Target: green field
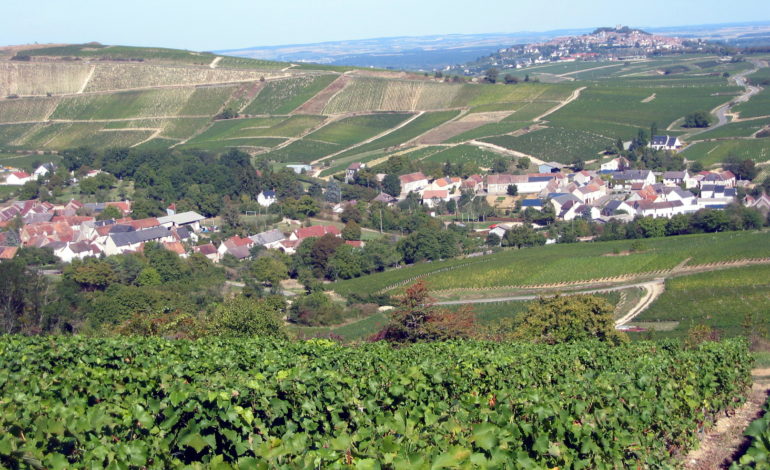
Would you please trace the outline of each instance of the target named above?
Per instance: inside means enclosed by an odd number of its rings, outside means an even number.
[[[288,114],[321,91],[337,78],[337,75],[328,74],[316,76],[309,75],[267,82],[252,102],[242,110],[247,114]]]
[[[468,162],[483,167],[489,168],[495,160],[501,157],[499,153],[473,145],[458,145],[433,154],[424,159],[424,161],[435,162],[443,164],[448,161],[455,164]]]
[[[748,137],[765,127],[770,125],[770,118],[768,119],[761,119],[729,123],[716,129],[697,134],[694,138],[699,140],[735,137]]]
[[[750,98],[747,102],[740,104],[731,109],[735,112],[738,112],[741,118],[746,118],[764,116],[770,116],[770,86],[765,86],[763,90],[756,95]]]
[[[547,101],[553,106],[569,96],[580,85],[574,84],[553,84],[531,83],[520,83],[516,85],[465,84],[452,103],[452,106],[463,106],[474,107],[504,103],[520,104],[526,102]]]
[[[758,139],[742,139],[718,141],[713,141],[697,143],[687,149],[680,154],[689,160],[701,161],[704,165],[712,165],[724,161],[727,157],[732,155],[744,159],[750,159],[756,162],[765,162],[770,160],[770,138],[762,138]]]
[[[582,130],[596,133],[612,139],[623,138],[624,140],[635,136],[638,129],[648,129],[653,122],[657,123],[659,129],[665,129],[668,125],[687,114],[697,111],[709,111],[720,104],[729,101],[730,97],[722,94],[737,92],[739,87],[689,86],[672,87],[668,86],[649,87],[609,86],[602,85],[587,88],[581,92],[580,98],[547,117],[549,123],[573,130]],[[652,95],[656,98],[646,102]],[[714,96],[715,92],[722,95]]]
[[[31,121],[40,121],[46,119],[49,115],[56,107],[59,100],[56,98],[18,98],[20,99],[0,100],[0,123],[7,123]]]
[[[118,130],[104,131],[105,123],[55,123],[53,124],[38,124],[19,141],[19,145],[25,148],[42,149],[54,149],[76,147],[88,142],[91,147],[99,149],[109,147],[131,146],[144,140],[154,132],[148,131],[131,130],[123,131]]]
[[[633,325],[654,326],[654,322],[679,322],[673,330],[665,331],[654,331],[654,337],[684,337],[692,326],[704,324],[718,330],[721,336],[738,336],[746,333],[741,325],[745,320],[747,315],[755,315],[754,321],[761,325],[770,326],[770,266],[763,265],[728,269],[668,279],[664,293],[646,310],[634,319]]]
[[[308,135],[308,139],[329,143],[336,144],[342,147],[347,147],[372,137],[389,129],[399,124],[408,118],[409,114],[388,113],[386,114],[375,114],[349,117],[329,124],[314,132]]]
[[[387,135],[361,146],[344,153],[338,156],[340,158],[370,151],[384,149],[398,145],[408,141],[432,129],[457,116],[460,111],[445,111],[441,112],[428,112],[420,116],[401,128]]]
[[[576,157],[581,157],[586,160],[597,158],[597,154],[601,152],[609,145],[613,144],[616,140],[592,132],[562,127],[550,127],[538,130],[516,137],[508,135],[484,138],[480,140],[487,142],[536,157],[546,161],[553,161],[568,163]]]
[[[232,88],[220,87],[218,88],[182,88],[133,91],[105,94],[81,95],[63,98],[52,115],[51,119],[85,120],[100,119],[120,119],[144,117],[173,117],[179,115],[193,115],[202,116],[216,114],[232,91]]]
[[[201,145],[210,145],[218,141],[239,138],[243,138],[258,137],[262,135],[259,132],[281,123],[285,119],[277,118],[263,118],[233,119],[216,121],[206,130],[189,141],[185,144],[190,147],[195,147]]]
[[[353,292],[372,292],[387,288],[397,283],[423,276],[432,290],[463,288],[489,288],[505,286],[524,286],[586,280],[672,268],[690,257],[689,265],[756,257],[770,257],[770,232],[728,232],[726,233],[691,235],[644,240],[645,250],[624,256],[612,256],[615,251],[621,252],[629,249],[633,241],[629,240],[606,242],[554,245],[516,250],[507,250],[492,256],[420,264],[332,284],[332,289],[343,295]],[[447,267],[456,269],[438,272]]]
[[[282,149],[270,153],[267,157],[277,161],[298,162],[309,162],[327,155],[343,150],[348,147],[362,141],[375,136],[399,124],[408,118],[410,114],[388,114],[374,114],[349,117],[330,123]]]

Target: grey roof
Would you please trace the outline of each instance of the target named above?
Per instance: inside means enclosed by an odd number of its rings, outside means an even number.
[[[279,229],[274,229],[269,231],[264,232],[248,237],[257,244],[264,245],[286,239],[284,235]]]
[[[130,226],[131,225],[119,224],[115,224],[110,227],[109,232],[110,233],[124,233],[131,232],[135,231],[134,227]]]
[[[205,217],[193,211],[189,211],[176,214],[156,218],[160,224],[172,223],[178,225],[190,224],[196,222],[200,221],[205,220]]]
[[[95,212],[100,212],[104,210],[107,206],[106,203],[102,202],[98,202],[96,203],[86,203],[84,204],[84,208],[91,210]]]
[[[246,246],[237,246],[230,248],[228,248],[227,253],[233,256],[238,259],[243,259],[248,258],[251,254],[250,247]]]
[[[581,203],[580,199],[579,199],[575,196],[571,194],[565,194],[552,198],[552,200],[562,205],[564,205],[568,203],[569,202],[576,202]]]
[[[155,240],[156,240],[170,236],[171,234],[170,230],[164,227],[154,227],[149,229],[122,233],[112,233],[109,235],[117,247],[124,246]]]
[[[183,240],[186,239],[190,238],[190,231],[188,228],[184,227],[180,227],[175,230],[178,237]]]
[[[653,136],[651,144],[654,146],[674,146],[677,138],[675,136],[661,135],[656,135],[658,136]]]
[[[263,189],[262,194],[265,198],[273,198],[276,196],[276,192],[273,190],[264,190]]]
[[[613,179],[620,180],[646,180],[651,172],[648,170],[626,170],[624,171],[613,172],[612,175]]]
[[[528,182],[545,182],[550,181],[554,178],[553,177],[547,176],[532,176],[528,177]]]
[[[667,171],[663,173],[663,178],[666,179],[684,179],[687,172],[683,171]]]
[[[49,222],[53,217],[53,213],[29,213],[23,217],[24,222],[28,224],[45,222]]]

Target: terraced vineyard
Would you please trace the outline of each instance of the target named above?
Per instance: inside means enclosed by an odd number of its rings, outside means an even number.
[[[272,152],[267,156],[277,161],[300,162],[308,162],[329,155],[375,136],[392,128],[409,118],[410,114],[387,113],[389,114],[374,114],[359,116],[354,116],[335,121],[279,150]]]
[[[287,114],[295,109],[324,89],[336,79],[337,75],[326,74],[318,76],[304,76],[268,82],[251,103],[242,110],[247,114]]]
[[[0,96],[21,95],[16,99],[0,99],[0,150],[60,150],[85,139],[91,146],[136,145],[157,149],[181,144],[219,151],[236,146],[276,162],[311,162],[339,152],[323,176],[342,170],[352,161],[376,161],[391,152],[408,150],[413,146],[463,143],[476,138],[542,159],[568,162],[579,156],[589,160],[618,138],[628,140],[655,121],[661,130],[693,111],[710,110],[734,97],[739,90],[721,74],[748,70],[752,63],[730,63],[709,55],[672,57],[605,65],[592,63],[550,64],[509,72],[520,77],[539,74],[555,83],[521,82],[515,85],[463,83],[450,83],[403,73],[301,64],[288,64],[169,49],[80,44],[20,51],[34,57],[33,61],[0,61]],[[768,160],[765,141],[692,147],[686,157],[716,164],[731,152],[760,161]],[[250,129],[212,122],[215,115],[228,108],[247,116],[282,117],[282,123]],[[700,135],[703,139],[749,137],[767,121],[737,122]],[[404,127],[357,148],[360,143],[399,124],[386,115],[390,113],[426,112]],[[489,153],[462,147],[435,158],[467,159],[486,166]],[[751,109],[764,109],[764,93],[735,108],[743,115],[752,115]],[[558,109],[578,88],[584,88],[576,100]],[[535,123],[541,128],[529,133],[519,131]],[[764,69],[750,77],[763,78]],[[671,134],[683,133],[675,124]],[[361,114],[386,116],[368,119]],[[366,119],[383,123],[368,126]]]
[[[640,252],[618,256],[614,253],[628,251],[632,240],[605,242],[554,245],[516,250],[507,250],[493,256],[419,264],[409,267],[392,270],[358,279],[337,282],[332,285],[332,289],[344,296],[352,292],[391,290],[423,276],[431,290],[465,288],[488,288],[506,286],[526,286],[581,281],[631,274],[671,269],[689,258],[688,265],[702,264],[740,259],[770,257],[770,232],[732,232],[712,234],[691,235],[644,240],[645,249]]]
[[[585,159],[593,159],[609,145],[613,144],[616,140],[591,132],[559,127],[550,127],[518,136],[507,135],[480,139],[486,142],[530,155],[546,161],[558,161],[564,163],[568,163],[576,157],[581,157]]]
[[[397,80],[391,80],[382,78],[356,77],[340,93],[333,97],[326,106],[324,113],[333,114],[363,111],[401,111],[434,110],[452,107],[453,102],[463,85],[437,83],[425,81]]]
[[[697,444],[699,428],[742,401],[750,382],[749,356],[745,342],[707,343],[691,351],[674,344],[643,343],[611,347],[596,342],[556,346],[467,342],[420,344],[397,349],[381,343],[349,349],[327,341],[289,343],[256,339],[183,341],[132,338],[90,339],[75,337],[4,337],[0,345],[0,429],[0,461],[5,467],[28,461],[45,468],[133,466],[155,469],[183,466],[270,468],[377,468],[382,461],[394,468],[502,468],[514,465],[532,468],[575,468],[670,467],[678,463],[672,451],[685,452]]]

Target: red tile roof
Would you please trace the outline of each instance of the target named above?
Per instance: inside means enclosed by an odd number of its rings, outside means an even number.
[[[164,242],[163,244],[164,248],[168,250],[176,253],[180,255],[185,255],[186,251],[183,245],[179,242]]]
[[[4,259],[8,260],[14,258],[18,250],[18,247],[8,247],[0,246],[0,259]]]
[[[217,249],[216,248],[211,242],[207,244],[193,247],[193,251],[204,255],[212,255],[217,253]]]
[[[446,190],[428,190],[423,192],[423,194],[422,198],[425,199],[439,198],[440,199],[447,198],[448,196],[448,191]]]
[[[399,176],[401,184],[406,184],[422,180],[427,180],[426,176],[421,172],[415,172],[417,173],[412,173],[404,175]]]
[[[16,177],[21,179],[24,178],[30,178],[28,177],[32,176],[24,171],[16,171],[18,172],[13,172],[12,175],[16,176]]]
[[[299,240],[311,237],[321,237],[326,234],[332,234],[336,236],[342,235],[340,231],[337,227],[330,225],[326,226],[318,225],[297,229],[294,233]]]
[[[344,242],[346,244],[354,247],[361,248],[363,247],[363,241],[357,240],[348,240]]]

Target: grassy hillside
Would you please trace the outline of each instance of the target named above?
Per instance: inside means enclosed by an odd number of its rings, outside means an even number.
[[[494,157],[490,151],[468,148],[469,140],[481,140],[545,160],[571,161],[576,157],[592,159],[617,138],[627,140],[655,121],[661,130],[670,125],[672,134],[685,132],[678,125],[685,114],[697,111],[709,111],[733,98],[740,90],[725,76],[753,68],[749,62],[730,63],[707,55],[671,57],[621,63],[575,63],[546,64],[505,73],[532,80],[514,85],[452,82],[394,72],[283,63],[219,56],[206,52],[102,45],[97,43],[36,48],[19,52],[17,59],[0,61],[0,150],[60,150],[83,140],[96,147],[123,145],[160,148],[183,144],[216,151],[239,146],[257,156],[279,162],[309,162],[338,154],[323,173],[325,177],[356,161],[376,161],[395,151],[408,151],[422,145],[450,144],[435,160],[468,161],[484,166]],[[742,142],[768,124],[766,119],[736,122],[699,135],[696,140],[728,139],[689,147],[686,158],[716,164],[732,153],[767,162],[770,139]],[[765,91],[735,109],[744,117],[763,115]],[[359,144],[404,122],[389,113],[424,113],[405,126],[369,143]],[[242,122],[227,124],[213,121],[214,116],[228,108],[242,115]],[[269,125],[253,125],[255,116],[277,120]],[[409,155],[419,159],[436,153],[419,151]],[[579,87],[583,90],[573,102],[564,105]],[[762,79],[768,70],[762,69],[749,77]]]

